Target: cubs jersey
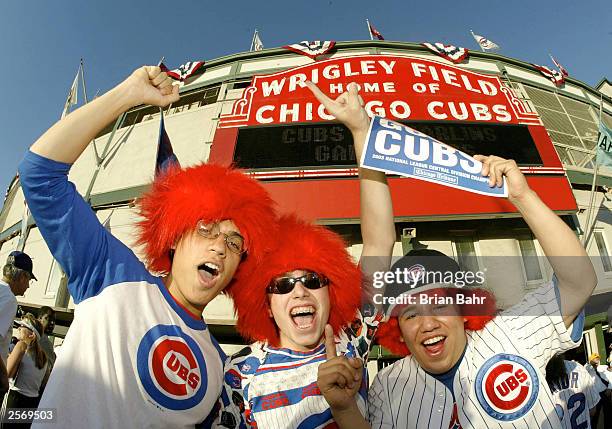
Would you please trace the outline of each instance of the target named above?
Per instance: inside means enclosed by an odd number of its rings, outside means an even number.
[[[331,411],[317,384],[318,368],[321,363],[326,361],[325,343],[308,352],[298,352],[285,348],[276,348],[260,343],[255,343],[230,358],[226,367],[224,392],[221,399],[221,408],[214,427],[231,428],[289,428],[312,429],[327,427],[334,424]],[[367,305],[362,308],[354,322],[345,328],[336,339],[337,352],[349,357],[361,358],[365,363],[376,330],[383,315],[375,310],[374,305]],[[357,396],[357,404],[365,416],[367,392],[367,373],[364,367],[363,381]]]
[[[583,317],[577,319],[572,330],[566,328],[561,316],[555,286],[551,282],[524,297],[521,302],[497,316],[480,331],[466,331],[467,347],[450,378],[444,381],[444,376],[435,376],[424,371],[412,356],[408,356],[385,368],[377,374],[369,391],[368,418],[373,429],[386,428],[514,428],[558,428],[561,424],[555,410],[555,403],[544,376],[546,364],[553,355],[577,346],[581,338]]]
[[[582,428],[585,429],[591,428],[589,411],[598,404],[600,399],[599,392],[605,390],[605,386],[602,383],[596,384],[596,380],[590,375],[584,367],[573,361],[564,361],[566,373],[559,382],[550,386],[555,404],[555,410],[562,423],[561,428],[572,429]]]
[[[224,355],[200,316],[191,314],[174,300],[160,279],[150,274],[129,248],[107,232],[67,178],[70,165],[53,161],[29,152],[19,167],[20,179],[29,207],[50,250],[67,274],[69,291],[77,304],[73,322],[59,352],[39,407],[56,409],[56,427],[61,428],[163,428],[193,427],[205,420],[221,392]]]

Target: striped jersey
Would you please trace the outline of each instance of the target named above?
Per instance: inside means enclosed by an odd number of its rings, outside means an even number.
[[[317,386],[318,366],[326,360],[325,343],[308,352],[299,352],[284,348],[277,348],[261,343],[254,343],[230,358],[225,369],[225,388],[221,400],[222,406],[216,422],[216,427],[231,428],[290,428],[311,429],[329,427],[336,427],[328,404]],[[348,357],[357,357],[366,361],[375,332],[383,315],[375,310],[373,306],[368,304],[362,308],[354,322],[344,328],[336,339],[337,351]],[[365,416],[368,382],[365,367],[362,385],[357,396],[358,406]]]
[[[557,383],[550,385],[555,404],[555,410],[562,423],[561,428],[571,429],[578,428],[582,428],[586,429],[591,428],[589,410],[596,406],[600,399],[599,392],[605,390],[605,386],[602,383],[591,376],[584,367],[573,361],[565,361],[564,362],[566,370],[566,375]]]
[[[464,428],[559,428],[561,423],[555,411],[555,403],[544,376],[546,364],[553,355],[577,346],[581,337],[583,317],[579,317],[574,324],[575,332],[567,329],[561,317],[555,285],[551,282],[524,297],[518,304],[503,312],[492,320],[481,331],[465,331],[467,343],[463,358],[459,361],[452,379],[448,381],[449,388],[436,377],[424,371],[412,356],[408,356],[385,368],[377,374],[369,391],[368,418],[373,429],[386,428]]]

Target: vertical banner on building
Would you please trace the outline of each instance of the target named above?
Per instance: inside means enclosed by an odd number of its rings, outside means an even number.
[[[418,131],[402,124],[376,116],[372,119],[361,161],[361,165],[367,168],[427,181],[483,195],[498,197],[507,197],[508,193],[505,179],[502,187],[489,187],[488,178],[481,175],[482,163],[468,155]]]

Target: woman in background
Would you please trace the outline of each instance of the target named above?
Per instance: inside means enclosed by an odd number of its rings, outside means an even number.
[[[47,372],[47,357],[39,343],[42,331],[42,325],[32,314],[28,313],[21,320],[16,322],[19,326],[17,335],[18,341],[12,348],[7,360],[7,369],[9,380],[9,391],[5,397],[2,409],[2,421],[6,421],[8,410],[22,408],[36,408],[39,400],[39,391]],[[30,427],[30,423],[24,424],[3,423],[2,428],[25,427]]]

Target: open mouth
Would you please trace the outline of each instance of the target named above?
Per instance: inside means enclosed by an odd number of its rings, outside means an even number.
[[[435,356],[441,354],[444,348],[445,341],[446,337],[444,336],[437,336],[428,339],[422,342],[423,347],[424,347],[426,352],[431,356]]]
[[[290,315],[295,325],[300,329],[307,329],[311,328],[314,324],[316,309],[312,306],[301,306],[299,307],[295,307],[291,310]]]
[[[211,281],[218,276],[220,271],[220,267],[216,264],[209,262],[204,263],[198,266],[198,272],[201,278],[207,281]]]

